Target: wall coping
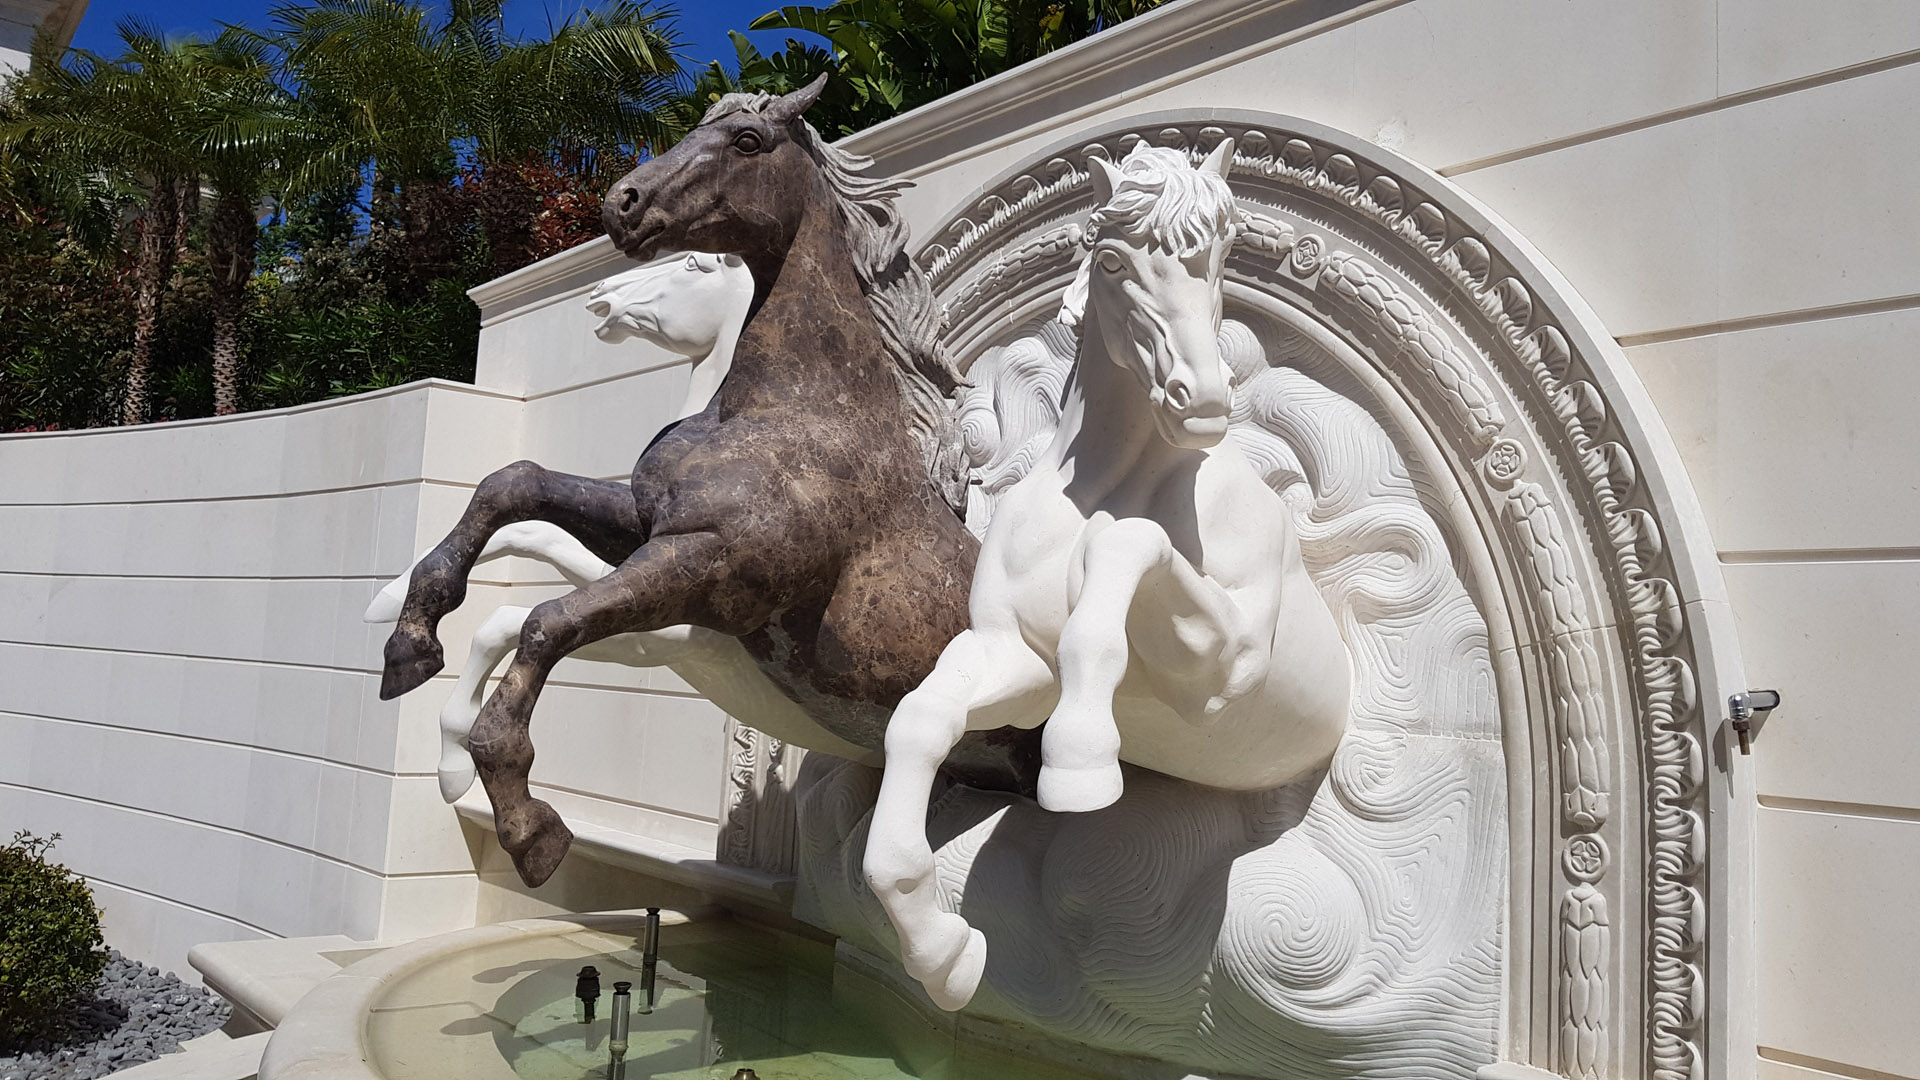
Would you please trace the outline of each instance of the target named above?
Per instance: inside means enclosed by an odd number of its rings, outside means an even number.
[[[148,431],[167,430],[245,422],[303,414],[359,404],[384,398],[426,391],[440,390],[511,401],[524,401],[521,396],[470,384],[433,377],[370,391],[274,409],[241,412],[222,416],[200,417],[126,425],[45,431],[0,433],[0,443],[19,440],[85,436],[98,436]]]

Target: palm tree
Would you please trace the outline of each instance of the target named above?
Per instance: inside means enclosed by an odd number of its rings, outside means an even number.
[[[393,240],[399,257],[390,270],[392,291],[409,294],[423,293],[427,282],[445,273],[454,262],[455,236],[447,191],[457,170],[453,145],[460,136],[452,43],[423,6],[401,0],[318,0],[289,4],[273,10],[274,36],[287,76],[297,85],[302,106],[324,138],[315,158],[355,172],[370,163],[371,223],[376,241]]]
[[[575,13],[543,39],[523,42],[505,33],[501,0],[454,0],[443,22],[411,0],[319,0],[277,9],[273,14],[289,72],[300,82],[302,96],[318,114],[332,117],[336,138],[327,155],[341,161],[371,161],[374,224],[400,231],[408,264],[422,283],[444,271],[451,258],[451,234],[462,203],[449,192],[464,163],[477,177],[477,216],[497,273],[524,264],[538,197],[523,172],[532,161],[589,168],[601,152],[660,149],[677,137],[672,109],[679,70],[666,10],[627,0]]]
[[[144,21],[128,18],[117,25],[125,53],[115,62],[82,50],[43,55],[30,76],[13,84],[13,114],[0,124],[0,147],[55,186],[81,184],[86,176],[138,190],[144,196],[136,220],[138,251],[135,267],[135,328],[121,408],[125,424],[145,420],[150,392],[152,349],[161,299],[177,253],[182,191],[196,172],[192,142],[198,59],[195,43],[167,40]]]
[[[678,97],[678,40],[664,20],[667,12],[627,0],[618,0],[602,10],[582,10],[550,30],[548,38],[525,41],[510,39],[504,31],[501,0],[456,0],[447,30],[455,68],[457,121],[471,152],[477,183],[476,210],[496,276],[531,262],[533,223],[540,197],[530,177],[530,167],[544,165],[591,172],[608,156],[665,149],[684,132],[673,107]]]
[[[200,122],[191,142],[196,168],[212,188],[214,200],[208,223],[207,246],[213,317],[212,367],[216,416],[238,411],[242,320],[248,287],[254,274],[259,237],[259,203],[289,180],[304,185],[316,179],[303,156],[313,140],[291,97],[277,83],[269,47],[256,35],[230,30],[197,51],[199,96],[195,113]]]

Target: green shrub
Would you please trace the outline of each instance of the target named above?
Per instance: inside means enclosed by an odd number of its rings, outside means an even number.
[[[94,987],[107,961],[100,926],[100,915],[86,882],[63,866],[46,860],[46,853],[59,837],[36,838],[23,831],[0,849],[0,1049],[53,1029],[66,1008]]]

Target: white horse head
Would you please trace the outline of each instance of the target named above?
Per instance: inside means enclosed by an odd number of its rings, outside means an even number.
[[[687,252],[673,254],[604,280],[589,295],[587,308],[602,320],[593,332],[603,342],[614,343],[638,336],[682,355],[705,356],[729,325],[743,321],[746,302],[751,302],[751,276],[738,256]]]
[[[1095,324],[1081,328],[1088,347],[1082,363],[1103,357],[1134,375],[1150,397],[1155,428],[1167,442],[1184,449],[1204,449],[1218,444],[1226,435],[1232,403],[1231,374],[1216,344],[1222,317],[1220,278],[1240,215],[1225,179],[1232,160],[1233,140],[1224,140],[1196,170],[1182,151],[1141,144],[1116,167],[1101,157],[1090,158],[1098,205],[1091,219],[1091,249],[1063,302],[1061,321],[1078,326],[1090,305],[1097,314]]]
[[[734,344],[746,318],[754,290],[751,274],[738,256],[688,252],[669,255],[602,281],[589,295],[587,309],[601,320],[593,332],[601,341],[613,344],[636,336],[693,360],[693,373],[680,418],[702,411],[730,369]]]

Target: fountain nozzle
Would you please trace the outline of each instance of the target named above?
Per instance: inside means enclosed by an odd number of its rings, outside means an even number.
[[[628,1050],[630,997],[631,983],[624,981],[614,982],[610,1028],[609,1050],[617,1071]]]
[[[595,1018],[595,1006],[600,993],[599,973],[595,967],[589,965],[582,968],[577,976],[575,995],[581,1006],[578,1015],[581,1023],[592,1023]]]

